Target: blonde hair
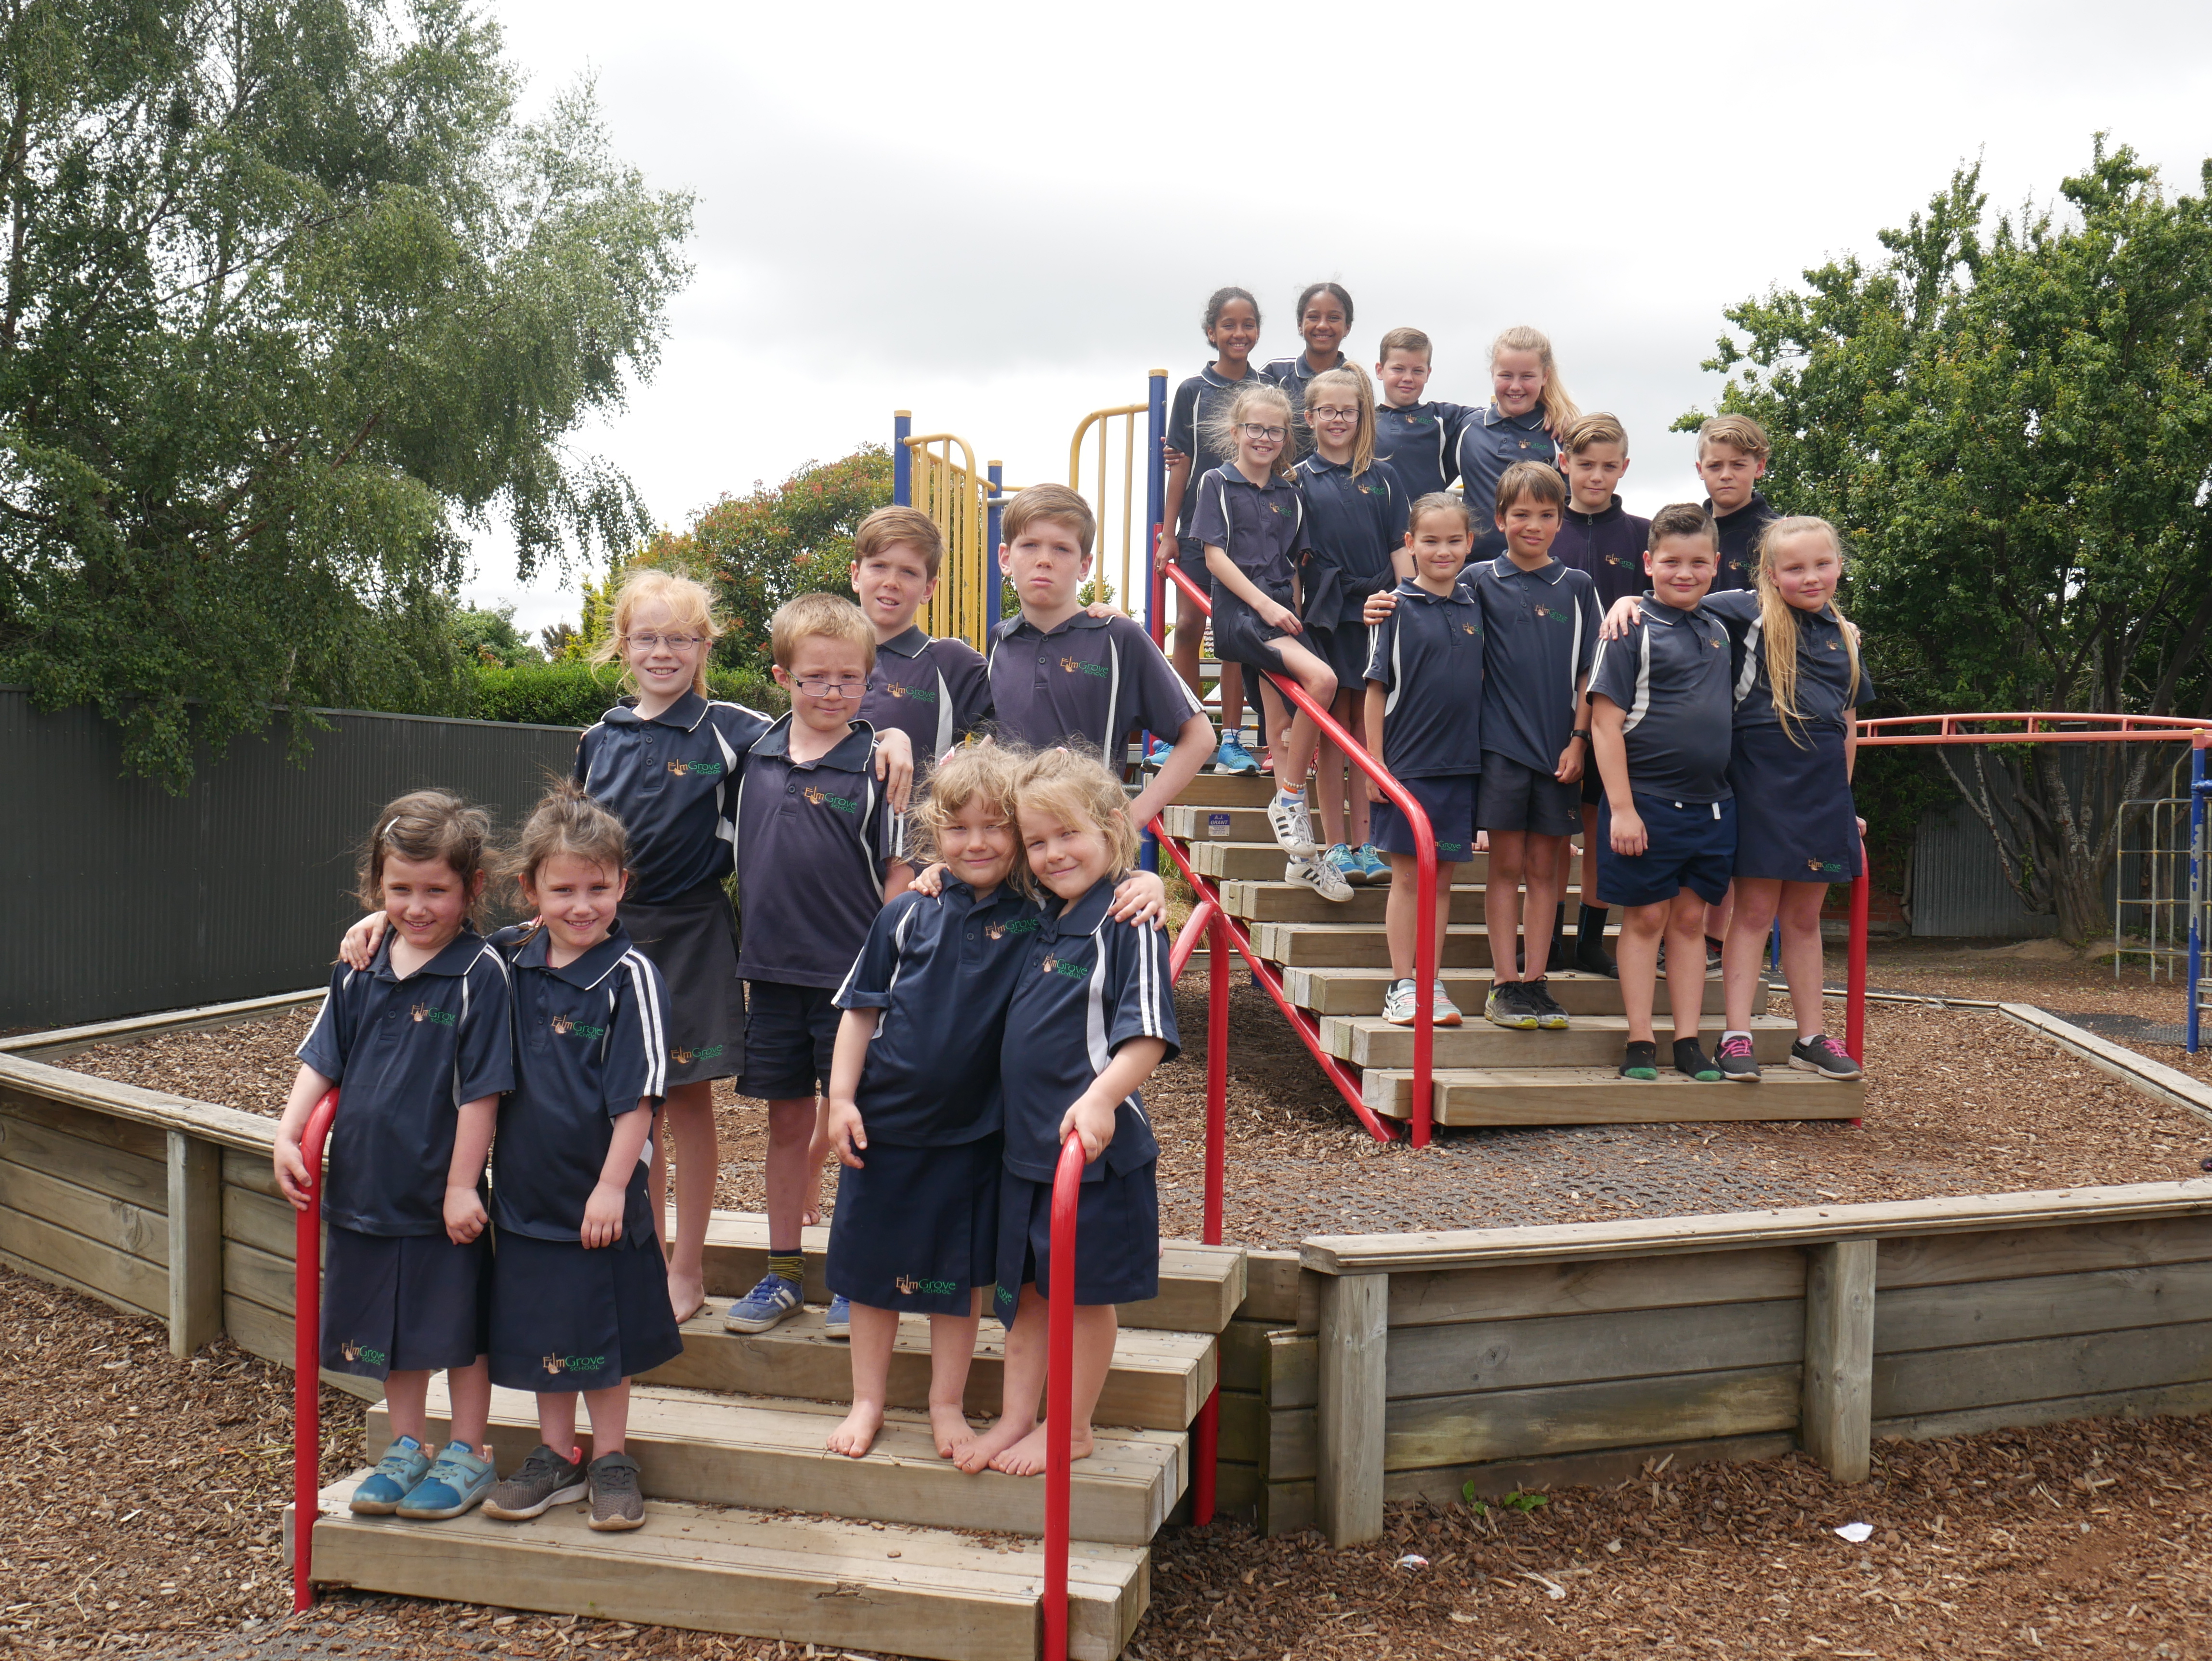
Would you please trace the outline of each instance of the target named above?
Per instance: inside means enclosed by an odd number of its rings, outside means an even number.
[[[1759,535],[1755,578],[1760,608],[1762,657],[1778,721],[1797,748],[1808,747],[1802,732],[1803,718],[1797,707],[1799,630],[1793,608],[1780,593],[1774,569],[1784,541],[1801,535],[1824,534],[1836,552],[1840,567],[1844,551],[1839,535],[1832,523],[1818,516],[1800,515],[1779,518],[1767,524]],[[1855,703],[1861,682],[1862,666],[1856,633],[1832,597],[1828,604],[1844,637],[1850,664],[1848,703]]]
[[[777,609],[771,620],[771,656],[775,666],[788,671],[799,643],[809,638],[826,638],[858,645],[862,650],[865,672],[873,672],[877,654],[873,630],[856,605],[842,597],[822,591],[798,595]]]
[[[1577,456],[1594,444],[1605,443],[1619,444],[1625,458],[1628,453],[1628,439],[1625,428],[1617,417],[1608,412],[1595,412],[1577,417],[1556,439],[1561,452]]]
[[[1377,346],[1377,368],[1386,362],[1393,351],[1416,352],[1432,361],[1433,349],[1430,337],[1419,330],[1409,327],[1391,329],[1382,336]]]
[[[921,556],[927,575],[933,580],[939,573],[944,549],[943,532],[926,513],[912,507],[892,506],[874,510],[863,520],[854,533],[853,563],[861,563],[897,544],[909,545]]]
[[[930,773],[927,792],[919,792],[909,815],[910,838],[921,861],[940,860],[941,837],[961,809],[979,800],[1012,825],[1015,825],[1017,782],[1030,753],[1025,748],[995,739],[956,746]]]
[[[702,650],[695,669],[692,690],[703,697],[711,697],[706,671],[713,643],[724,631],[713,612],[714,595],[704,584],[687,575],[649,567],[634,569],[625,576],[616,595],[610,633],[592,653],[589,660],[597,666],[618,659],[639,607],[657,602],[667,610],[672,626],[703,636],[708,649]],[[635,678],[625,660],[621,683],[635,687]]]
[[[1515,326],[1502,332],[1492,343],[1490,357],[1493,367],[1499,353],[1513,350],[1536,352],[1545,377],[1540,399],[1545,427],[1555,438],[1577,419],[1580,412],[1558,374],[1551,341],[1540,332],[1529,326]]]
[[[1750,417],[1730,413],[1706,420],[1699,427],[1697,436],[1697,459],[1703,460],[1708,446],[1716,442],[1729,445],[1764,462],[1771,458],[1771,442],[1763,427]]]
[[[1118,876],[1135,867],[1139,850],[1138,833],[1127,813],[1128,800],[1119,780],[1086,745],[1038,751],[1020,765],[1014,784],[1016,811],[1054,815],[1063,824],[1093,826],[1106,841],[1111,855],[1111,876]],[[1024,860],[1018,863],[1017,878],[1024,891],[1034,894],[1048,892]]]
[[[1376,401],[1372,383],[1364,371],[1353,363],[1347,365],[1315,375],[1307,384],[1301,418],[1310,428],[1310,419],[1304,412],[1310,409],[1315,399],[1323,392],[1349,392],[1358,411],[1352,447],[1351,472],[1357,478],[1373,465],[1376,434]]]
[[[1001,539],[1007,547],[1017,542],[1033,521],[1041,520],[1062,526],[1075,533],[1082,556],[1090,556],[1096,531],[1096,518],[1090,506],[1075,489],[1054,484],[1030,486],[1018,492],[1002,512]]]
[[[1275,405],[1282,411],[1286,437],[1272,466],[1271,476],[1289,477],[1294,465],[1295,446],[1288,437],[1298,419],[1289,395],[1275,383],[1261,380],[1240,388],[1226,411],[1210,423],[1206,440],[1214,452],[1234,459],[1238,453],[1237,430],[1256,407],[1264,404]]]
[[[552,784],[531,814],[501,865],[503,873],[520,885],[535,882],[538,871],[550,859],[564,855],[574,856],[606,870],[619,873],[627,868],[629,849],[625,829],[619,817],[586,794],[581,785],[570,779]]]
[[[380,884],[386,859],[393,855],[415,862],[441,861],[460,881],[468,902],[466,916],[473,922],[477,898],[477,880],[494,855],[489,815],[453,794],[435,788],[410,793],[386,805],[378,813],[375,828],[357,859],[358,897],[365,909],[380,911],[386,907]]]

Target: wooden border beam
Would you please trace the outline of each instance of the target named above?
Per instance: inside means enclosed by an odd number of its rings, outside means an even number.
[[[1383,1276],[1332,1277],[1321,1289],[1317,1433],[1317,1506],[1321,1526],[1334,1546],[1375,1540],[1382,1535],[1389,1280]]]
[[[1877,1244],[1874,1239],[1855,1238],[1816,1244],[1808,1249],[1801,1433],[1805,1449],[1838,1482],[1856,1483],[1869,1475]]]
[[[325,989],[319,989],[131,1017],[88,1025],[23,1033],[0,1039],[0,1052],[51,1059],[107,1043],[128,1042],[165,1034],[230,1025],[253,1020],[324,997]]]
[[[216,1144],[173,1129],[167,1133],[168,1276],[167,1311],[171,1353],[180,1359],[191,1356],[222,1330],[223,1263],[222,1148]]]

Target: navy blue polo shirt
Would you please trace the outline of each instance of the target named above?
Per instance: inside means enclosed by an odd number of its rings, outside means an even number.
[[[1429,401],[1405,406],[1378,405],[1376,411],[1375,459],[1388,461],[1396,472],[1410,502],[1444,490],[1459,474],[1458,446],[1466,423],[1481,413],[1472,407],[1441,401]],[[1489,528],[1487,517],[1478,529]]]
[[[769,717],[732,703],[708,700],[690,691],[673,705],[649,721],[637,715],[633,698],[611,709],[579,739],[572,776],[596,800],[622,818],[629,840],[631,882],[624,897],[635,904],[659,904],[730,873],[731,787],[741,757],[769,727]]]
[[[1263,371],[1248,365],[1247,375],[1236,380],[1221,376],[1210,362],[1178,386],[1170,406],[1165,435],[1166,445],[1192,459],[1178,512],[1176,533],[1188,537],[1196,500],[1196,484],[1205,474],[1232,459],[1212,444],[1212,435],[1223,427],[1237,392],[1249,386],[1260,384],[1268,379]]]
[[[1876,691],[1862,663],[1855,696],[1851,684],[1851,657],[1843,624],[1826,604],[1817,612],[1790,608],[1797,627],[1796,725],[1848,730],[1853,709],[1875,702]],[[1729,631],[1732,647],[1734,726],[1738,728],[1779,724],[1765,660],[1762,607],[1756,590],[1737,590],[1708,596],[1704,607],[1720,618]]]
[[[1019,614],[1001,622],[994,634],[988,666],[996,727],[1007,737],[1036,748],[1059,745],[1072,739],[1091,744],[1114,766],[1129,732],[1140,727],[1171,741],[1191,716],[1204,709],[1139,623],[1119,613],[1099,619],[1082,611],[1046,632]]]
[[[512,962],[517,1083],[500,1108],[494,1155],[492,1215],[498,1230],[542,1240],[575,1241],[612,1140],[614,1120],[664,1096],[669,1058],[665,989],[659,972],[617,921],[605,939],[562,968],[549,965],[550,932],[537,925],[507,928],[492,937]],[[657,1238],[647,1190],[650,1141],[626,1184],[623,1238],[633,1244]]]
[[[835,1001],[839,1008],[883,1011],[867,1051],[855,1098],[870,1140],[908,1146],[951,1146],[995,1133],[1003,1123],[999,1063],[1008,1004],[1042,921],[1039,904],[1004,885],[981,904],[969,884],[947,877],[939,897],[908,890],[884,905]]]
[[[1731,513],[1714,516],[1718,536],[1720,565],[1711,587],[1712,593],[1753,588],[1758,557],[1758,538],[1765,526],[1781,517],[1756,490],[1744,507]],[[1703,504],[1710,513],[1713,505],[1709,497]]]
[[[830,752],[811,763],[793,762],[789,751],[790,714],[776,721],[746,757],[738,791],[736,855],[742,926],[738,973],[744,979],[832,989],[842,983],[884,904],[885,867],[905,853],[904,819],[890,805],[875,773],[877,739],[872,727],[856,720]]]
[[[309,1068],[342,1087],[331,1132],[324,1216],[332,1225],[377,1236],[443,1235],[444,1202],[460,1106],[512,1088],[514,1079],[507,972],[500,954],[481,936],[465,928],[427,964],[403,980],[393,971],[389,957],[396,931],[387,930],[368,969],[335,968],[326,997],[296,1056]]]
[[[1309,381],[1325,371],[1310,367],[1302,350],[1297,356],[1270,361],[1261,373],[1286,392],[1292,407],[1291,436],[1296,459],[1313,453],[1315,441],[1304,417],[1305,393]],[[1348,367],[1351,360],[1340,350],[1336,368]]]
[[[1624,711],[1623,728],[1632,792],[1685,804],[1705,805],[1733,797],[1726,776],[1730,752],[1732,695],[1729,630],[1717,615],[1703,606],[1686,613],[1647,596],[1641,602],[1642,620],[1620,640],[1601,642],[1588,685],[1591,697],[1605,696]]]
[[[1650,587],[1643,561],[1648,547],[1650,520],[1626,513],[1618,495],[1598,514],[1586,514],[1570,505],[1563,511],[1561,528],[1550,550],[1555,559],[1592,577],[1601,613],[1624,597],[1639,597]]]
[[[1534,572],[1521,570],[1507,555],[1468,566],[1463,580],[1481,603],[1486,636],[1483,734],[1484,745],[1543,774],[1552,774],[1571,737],[1581,681],[1590,671],[1601,618],[1590,577],[1554,559]]]
[[[1496,490],[1506,468],[1520,461],[1556,462],[1557,448],[1551,434],[1545,430],[1545,414],[1540,403],[1521,417],[1507,417],[1493,405],[1466,421],[1462,430],[1456,458],[1465,499],[1474,517],[1477,537],[1496,529]]]
[[[1384,710],[1382,759],[1387,769],[1398,778],[1464,776],[1480,772],[1484,735],[1483,708],[1486,700],[1485,625],[1481,604],[1462,581],[1448,597],[1438,597],[1409,578],[1396,587],[1397,605],[1382,622],[1370,626],[1367,679],[1389,688]]]
[[[1198,484],[1199,500],[1189,534],[1204,546],[1221,546],[1238,569],[1270,593],[1281,596],[1288,594],[1301,551],[1307,546],[1305,498],[1293,478],[1273,472],[1263,484],[1255,485],[1232,464],[1209,472]]]
[[[932,637],[917,624],[890,642],[881,643],[858,716],[878,733],[893,728],[907,733],[918,765],[926,766],[990,720],[991,704],[987,666],[981,654],[957,637]]]
[[[1359,619],[1365,598],[1396,586],[1393,553],[1404,544],[1409,501],[1393,467],[1379,459],[1356,477],[1348,465],[1328,462],[1317,453],[1296,465],[1294,474],[1307,511],[1306,537],[1310,553],[1305,567],[1305,616],[1318,625],[1332,627]]]
[[[1139,1037],[1165,1039],[1164,1062],[1176,1059],[1179,1048],[1166,935],[1148,927],[1133,928],[1109,916],[1117,878],[1107,878],[1059,915],[1048,915],[1032,936],[1007,1009],[1001,1056],[1007,1171],[1032,1182],[1052,1182],[1060,1150],[1059,1128],[1068,1108],[1093,1084],[1122,1044]],[[1114,1141],[1084,1174],[1086,1183],[1139,1170],[1159,1152],[1139,1092],[1133,1091],[1117,1106]]]

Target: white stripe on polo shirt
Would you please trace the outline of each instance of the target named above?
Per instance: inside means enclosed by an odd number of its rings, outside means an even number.
[[[640,1001],[641,1040],[647,1053],[647,1086],[641,1094],[658,1098],[666,1094],[667,1050],[659,1000],[653,995],[651,968],[641,955],[633,950],[624,953],[619,964],[627,971],[633,994]],[[613,996],[611,993],[610,1037],[613,1030],[612,1012]]]
[[[1085,1033],[1087,1051],[1094,1076],[1103,1074],[1112,1057],[1107,1045],[1104,1007],[1106,952],[1100,930],[1093,931],[1094,965],[1086,984]]]
[[[728,742],[719,726],[709,724],[724,760],[724,782],[716,787],[714,795],[716,818],[715,837],[735,843],[735,826],[733,819],[724,813],[725,800],[727,792],[729,778],[740,772],[739,755]],[[743,706],[717,700],[724,707],[743,709]]]
[[[936,669],[939,715],[937,735],[933,750],[933,757],[940,760],[952,747],[954,728],[952,694],[942,667]]]
[[[1751,618],[1744,642],[1743,664],[1733,691],[1733,705],[1740,705],[1753,689],[1760,663],[1760,649],[1763,639],[1763,614]]]
[[[1392,681],[1387,693],[1384,713],[1386,716],[1394,712],[1406,684],[1402,664],[1403,627],[1393,626],[1391,649]],[[1377,624],[1370,627],[1377,629],[1384,625]],[[1370,643],[1370,659],[1372,654],[1372,647]]]

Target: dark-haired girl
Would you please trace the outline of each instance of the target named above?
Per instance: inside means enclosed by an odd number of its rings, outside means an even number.
[[[1347,289],[1334,282],[1310,283],[1300,294],[1296,308],[1297,328],[1306,346],[1302,355],[1268,362],[1261,373],[1284,388],[1292,405],[1297,460],[1312,453],[1313,438],[1302,417],[1307,385],[1318,374],[1345,367],[1350,361],[1340,349],[1353,323],[1353,305]]]

